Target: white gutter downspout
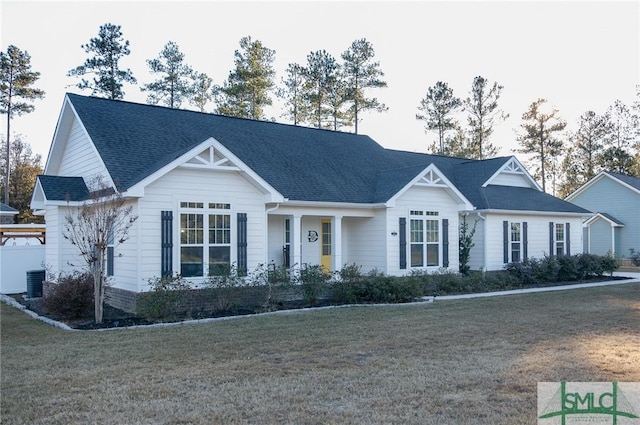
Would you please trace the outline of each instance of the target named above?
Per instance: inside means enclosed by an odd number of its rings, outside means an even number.
[[[487,221],[486,217],[482,217],[482,213],[478,212],[477,213],[478,217],[483,220],[483,261],[482,270],[483,274],[486,273],[487,269],[487,256],[488,244]]]

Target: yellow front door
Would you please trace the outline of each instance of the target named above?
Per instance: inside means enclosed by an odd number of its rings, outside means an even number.
[[[321,219],[321,265],[324,272],[331,272],[332,268],[332,251],[331,244],[332,246],[331,229],[331,219]]]

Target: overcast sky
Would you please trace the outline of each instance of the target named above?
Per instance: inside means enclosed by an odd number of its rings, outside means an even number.
[[[125,85],[125,100],[144,103],[147,96],[138,87],[156,78],[149,74],[146,60],[156,58],[168,40],[176,42],[185,56],[185,62],[198,71],[206,73],[221,85],[233,67],[233,53],[242,37],[251,36],[275,51],[276,81],[280,82],[287,64],[295,62],[304,65],[309,52],[324,49],[338,59],[355,39],[365,38],[372,43],[389,87],[371,92],[389,107],[389,112],[364,115],[358,130],[388,148],[425,152],[437,136],[425,133],[422,122],[415,119],[418,105],[429,87],[440,81],[448,83],[457,97],[467,97],[474,77],[479,75],[504,86],[499,104],[511,117],[496,128],[491,142],[499,147],[501,155],[517,154],[516,132],[520,132],[521,116],[537,98],[545,98],[560,111],[560,116],[574,128],[579,116],[590,109],[601,114],[618,98],[630,106],[635,98],[635,86],[640,83],[640,1],[569,1],[565,2],[517,1],[490,2],[486,1],[373,1],[289,1],[285,2],[211,1],[182,2],[156,1],[126,2],[122,1],[42,2],[1,0],[1,50],[12,44],[31,54],[32,70],[42,73],[36,87],[46,90],[46,98],[35,102],[35,112],[12,120],[12,131],[22,134],[33,149],[46,160],[65,92],[85,94],[73,86],[79,79],[65,76],[68,70],[82,64],[87,57],[81,46],[97,35],[101,25],[108,23],[120,25],[125,39],[130,41],[131,54],[121,61],[121,68],[130,68],[138,80],[138,86]],[[266,113],[283,123],[279,110],[271,109]],[[0,134],[6,135],[6,125],[2,124]]]

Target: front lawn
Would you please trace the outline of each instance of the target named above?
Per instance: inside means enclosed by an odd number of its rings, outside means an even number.
[[[3,424],[457,424],[536,424],[537,381],[640,381],[640,283],[469,300],[439,301],[429,305],[361,306],[244,317],[210,323],[107,331],[63,331],[40,322],[5,304],[0,305],[1,416]]]

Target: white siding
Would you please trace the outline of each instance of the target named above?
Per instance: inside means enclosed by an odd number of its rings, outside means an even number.
[[[140,285],[140,290],[146,290],[148,280],[160,276],[161,269],[160,254],[161,242],[160,225],[161,211],[166,210],[173,211],[173,238],[174,242],[173,257],[173,273],[180,271],[179,236],[180,219],[178,210],[180,201],[231,203],[231,262],[237,262],[236,238],[236,213],[247,213],[248,271],[250,272],[264,262],[265,236],[265,210],[264,195],[238,173],[206,170],[196,170],[177,168],[145,188],[145,197],[140,200],[139,207],[138,230],[140,235],[138,246],[138,266],[139,274],[135,282],[123,281],[128,285]]]
[[[64,176],[80,176],[86,179],[98,174],[107,175],[107,171],[98,157],[95,150],[78,121],[74,120],[68,139],[66,141],[65,148],[61,162],[58,168],[57,175]]]
[[[60,248],[60,233],[59,224],[60,222],[59,217],[61,212],[59,208],[49,206],[45,208],[46,232],[45,256],[44,260],[45,266],[49,271],[55,275],[59,275],[60,267],[58,255]]]
[[[524,222],[528,222],[528,257],[540,259],[549,254],[549,223],[570,223],[570,236],[571,254],[577,254],[582,252],[583,243],[582,239],[583,233],[580,217],[527,215],[486,214],[487,222],[487,270],[500,270],[504,268],[503,253],[503,221],[516,222],[520,223]],[[478,261],[476,257],[473,259],[474,265]],[[476,243],[482,243],[479,238]]]
[[[490,183],[492,185],[508,186],[523,187],[533,187],[531,181],[525,176],[521,174],[518,174],[502,172],[495,177]]]
[[[64,228],[65,218],[70,211],[69,207],[46,207],[46,238],[45,263],[47,271],[56,277],[76,271],[86,270],[87,264],[80,254],[77,248],[64,238]]]
[[[270,215],[268,222],[268,236],[267,259],[267,264],[274,264],[281,267],[284,263],[283,250],[285,243],[284,232],[285,234],[285,227],[284,220],[288,219],[292,220],[293,217],[281,215]]]
[[[472,241],[474,245],[471,249],[469,265],[471,270],[482,270],[484,266],[483,260],[485,248],[484,244],[485,226],[485,221],[476,214],[469,214],[466,218],[468,225],[468,232],[471,232],[475,224],[475,232]]]
[[[116,245],[114,252],[114,276],[109,278],[109,283],[113,286],[122,289],[132,291],[139,291],[138,270],[140,264],[139,259],[139,224],[139,217],[129,231],[129,238],[121,244]],[[138,202],[134,201],[130,201],[125,205],[133,207],[131,215],[137,217],[140,215]]]
[[[438,211],[440,219],[449,219],[449,225],[448,239],[449,243],[449,269],[457,271],[459,266],[458,243],[458,205],[444,189],[416,186],[409,189],[397,199],[395,207],[387,210],[387,248],[387,274],[394,275],[403,275],[411,272],[409,251],[407,254],[407,269],[400,269],[399,258],[399,235],[391,236],[391,232],[399,232],[399,217],[407,217],[407,248],[409,244],[409,226],[411,210]],[[427,270],[437,270],[437,267],[431,267]],[[442,261],[442,252],[439,259]]]
[[[343,219],[343,229],[345,234],[344,241],[347,246],[344,250],[343,261],[342,265],[355,263],[357,266],[361,266],[364,273],[368,272],[374,269],[382,272],[386,272],[386,263],[385,250],[387,238],[391,237],[386,230],[386,210],[377,210],[374,218],[359,218],[351,217]]]

